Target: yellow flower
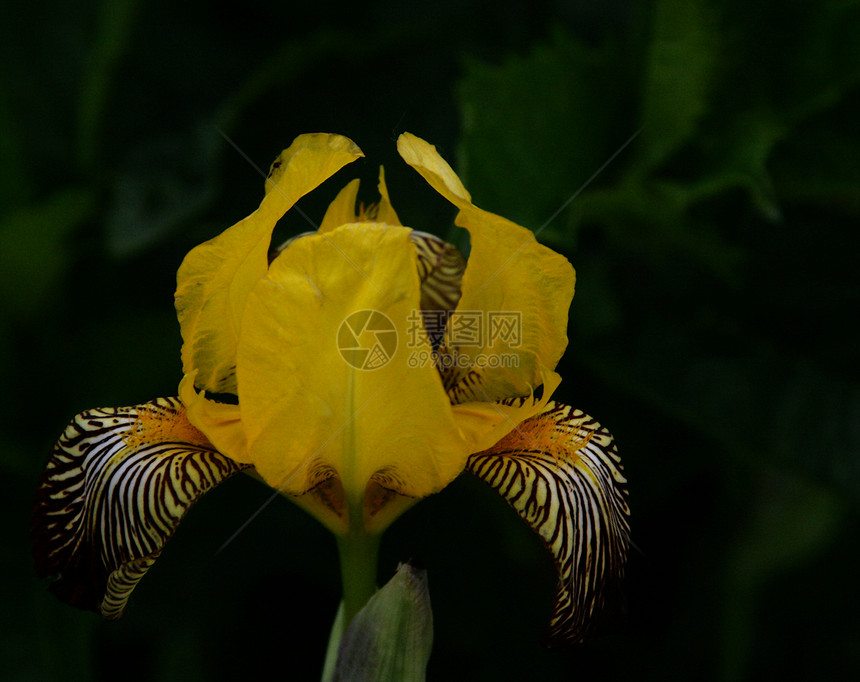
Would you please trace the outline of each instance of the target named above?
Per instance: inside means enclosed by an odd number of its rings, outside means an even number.
[[[611,601],[623,572],[628,542],[626,484],[610,434],[588,415],[549,400],[560,380],[554,370],[567,344],[566,325],[576,277],[569,261],[538,243],[529,230],[475,206],[456,174],[431,145],[408,133],[398,139],[400,156],[459,211],[455,223],[468,230],[471,248],[467,262],[451,244],[401,225],[380,172],[378,205],[356,210],[358,180],[348,183],[330,206],[318,229],[271,250],[274,225],[299,199],[363,153],[349,139],[335,135],[301,135],[272,165],[262,203],[251,215],[189,253],[178,272],[176,306],[183,339],[180,395],[128,408],[93,410],[78,415],[55,446],[39,489],[33,536],[38,568],[43,575],[60,574],[53,589],[71,603],[118,618],[135,584],[156,558],[186,510],[204,492],[238,470],[247,469],[314,515],[341,539],[342,554],[367,538],[374,539],[411,504],[442,489],[465,470],[487,481],[538,532],[555,558],[561,583],[549,633],[551,644],[575,642],[591,633],[594,613]]]

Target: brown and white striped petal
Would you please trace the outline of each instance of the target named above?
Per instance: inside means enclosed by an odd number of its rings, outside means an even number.
[[[623,602],[620,588],[629,545],[628,507],[626,481],[612,437],[608,431],[589,416],[566,405],[550,402],[544,412],[523,422],[492,448],[471,456],[465,468],[492,486],[540,536],[554,558],[559,576],[557,596],[547,635],[547,645],[556,648],[582,641],[599,632],[616,615]]]
[[[59,576],[50,588],[60,599],[80,608],[91,609],[112,620],[121,616],[133,588],[159,555],[185,513],[202,494],[247,465],[238,464],[213,449],[207,438],[187,421],[184,408],[177,398],[161,398],[138,406],[89,410],[76,416],[53,448],[38,489],[31,531],[36,569],[40,577]]]
[[[448,356],[443,345],[448,320],[458,304],[461,294],[462,277],[466,267],[466,260],[456,247],[431,234],[413,230],[410,235],[417,249],[419,278],[421,282],[421,294],[420,303],[422,318],[427,339],[435,353],[436,366],[446,390],[449,384],[454,383],[453,373],[458,369],[450,363],[441,362]]]
[[[410,236],[417,249],[418,257],[419,278],[422,284],[420,305],[423,311],[436,310],[452,311],[460,300],[462,276],[466,266],[465,259],[456,247],[428,233],[417,231],[411,231]]]

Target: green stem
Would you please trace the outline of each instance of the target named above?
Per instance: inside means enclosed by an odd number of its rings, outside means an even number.
[[[343,627],[346,628],[353,617],[367,602],[376,591],[377,561],[380,536],[352,532],[337,538],[341,568],[343,593],[344,615]]]
[[[365,605],[377,591],[377,561],[381,534],[369,534],[364,531],[363,516],[363,500],[360,496],[348,503],[350,525],[348,534],[336,536],[340,561],[343,596],[330,636],[322,676],[323,682],[329,682],[333,678],[338,658],[339,646],[348,626],[353,618]]]

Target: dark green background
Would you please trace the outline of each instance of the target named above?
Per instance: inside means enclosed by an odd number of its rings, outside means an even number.
[[[338,132],[354,138],[367,155],[300,204],[315,220],[348,177],[362,176],[370,200],[379,163],[384,163],[395,207],[406,224],[454,239],[452,209],[395,155],[395,138],[406,129],[434,143],[461,173],[477,204],[539,230],[539,239],[568,256],[579,273],[558,397],[596,416],[614,432],[629,476],[634,542],[627,584],[629,615],[618,633],[559,655],[539,647],[555,586],[552,565],[538,540],[494,494],[477,481],[462,479],[408,513],[385,536],[381,575],[392,575],[397,561],[418,555],[428,569],[437,627],[430,679],[841,679],[860,674],[860,583],[857,579],[860,415],[857,350],[860,189],[860,4],[681,0],[508,4],[496,2],[358,3],[219,3],[119,2],[4,4],[0,26],[0,489],[2,524],[0,678],[12,680],[316,679],[339,593],[334,541],[315,521],[250,478],[235,479],[204,497],[135,593],[125,619],[112,624],[57,603],[32,573],[28,536],[31,497],[49,448],[73,414],[89,407],[135,404],[177,390],[180,339],[172,305],[176,269],[187,251],[253,210],[262,194],[262,177],[226,138],[261,168],[302,131]],[[289,215],[283,234],[309,229],[300,216]]]

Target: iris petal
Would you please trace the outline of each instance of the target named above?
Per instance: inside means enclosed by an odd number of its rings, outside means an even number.
[[[567,317],[574,290],[575,272],[565,258],[537,242],[532,232],[506,219],[476,207],[457,176],[432,145],[406,132],[398,139],[398,150],[405,161],[419,172],[429,184],[460,210],[454,222],[470,231],[471,250],[462,282],[462,294],[454,315],[483,314],[484,334],[480,343],[467,345],[457,340],[456,318],[449,323],[442,352],[451,356],[456,370],[450,381],[450,396],[454,403],[474,401],[488,402],[529,394],[541,381],[544,372],[555,368],[567,344]],[[505,332],[494,336],[490,314],[506,325],[496,330]],[[491,356],[508,360],[495,366],[481,360]]]
[[[560,383],[562,378],[556,373],[545,371],[543,375],[541,395],[538,397],[533,393],[529,395],[493,403],[476,401],[457,404],[452,407],[456,421],[464,437],[470,443],[470,453],[479,452],[491,447],[519,425],[543,410],[549,402],[551,396]]]
[[[365,210],[357,211],[358,193],[360,183],[359,179],[354,179],[341,190],[335,199],[329,206],[319,228],[320,233],[328,232],[335,228],[348,223],[369,221],[383,223],[396,226],[402,225],[391,204],[384,176],[384,169],[380,167],[378,186],[380,200],[376,203],[371,205]]]
[[[75,417],[53,449],[38,490],[32,530],[37,573],[41,576],[60,575],[51,588],[59,597],[77,607],[95,610],[107,618],[120,618],[133,588],[159,555],[185,513],[202,494],[243,467],[214,450],[206,437],[189,423],[179,399],[169,397],[133,407],[89,410]]]
[[[455,308],[460,298],[462,277],[466,264],[465,260],[456,247],[428,233],[413,231],[411,236],[417,250],[419,274],[422,283],[421,310],[426,312],[425,318],[428,334],[435,335],[443,330],[449,313]],[[434,317],[437,324],[432,324]]]
[[[218,236],[193,249],[184,259],[177,276],[176,307],[184,342],[182,350],[183,370],[187,375],[195,371],[197,388],[216,393],[236,393],[235,352],[242,313],[249,292],[268,269],[267,255],[274,225],[295,202],[344,166],[363,154],[348,138],[336,135],[310,134],[300,136],[275,162],[266,185],[266,195],[256,211]]]
[[[392,225],[402,225],[402,224],[391,203],[385,180],[384,172],[384,168],[380,167],[378,186],[380,197],[374,220]]]
[[[275,224],[294,203],[344,166],[363,154],[350,139],[337,135],[309,134],[300,136],[274,162],[266,183],[266,195],[256,211],[218,236],[192,250],[184,260],[177,275],[176,308],[183,340],[182,361],[185,378],[179,394],[189,409],[189,417],[196,426],[212,436],[225,453],[240,461],[248,461],[243,449],[245,442],[237,406],[225,407],[211,395],[237,396],[238,392],[236,374],[236,345],[240,332],[242,315],[248,295],[255,284],[267,272],[270,241]]]
[[[357,178],[349,182],[338,194],[329,206],[319,227],[318,232],[323,233],[328,232],[342,225],[349,223],[357,222],[358,218],[356,211],[357,199],[360,182],[361,181]]]
[[[553,556],[559,576],[557,595],[546,642],[553,647],[563,647],[590,637],[605,627],[623,606],[620,584],[623,577],[629,543],[628,507],[626,481],[612,437],[607,430],[583,412],[551,401],[541,413],[524,422],[494,446],[469,458],[467,469],[493,487],[539,535]]]
[[[385,481],[403,495],[419,498],[441,489],[462,471],[468,451],[453,418],[451,406],[431,360],[414,367],[413,353],[421,353],[429,360],[431,347],[411,332],[419,309],[420,291],[416,251],[407,228],[373,223],[355,223],[296,241],[274,261],[268,274],[255,287],[248,300],[239,347],[239,392],[243,423],[254,464],[269,485],[294,495],[304,494],[313,484],[312,473],[318,466],[332,467],[340,476],[348,501],[361,500],[371,476],[384,471]]]
[[[221,402],[208,397],[206,393],[195,388],[196,371],[184,376],[180,383],[178,392],[190,422],[196,425],[205,425],[207,437],[218,451],[228,455],[237,462],[249,463],[245,436],[241,421],[241,411],[239,405]]]

